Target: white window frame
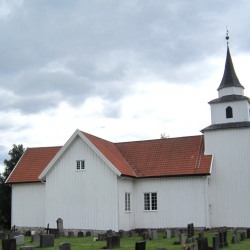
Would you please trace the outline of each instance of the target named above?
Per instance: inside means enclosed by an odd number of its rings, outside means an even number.
[[[131,193],[127,192],[125,192],[125,212],[131,212]]]
[[[76,169],[77,171],[81,171],[85,170],[85,160],[76,160]]]
[[[144,193],[144,211],[157,211],[158,209],[158,205],[157,192],[146,192],[148,193]]]

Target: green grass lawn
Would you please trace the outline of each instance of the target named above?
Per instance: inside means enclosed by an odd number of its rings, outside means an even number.
[[[59,244],[63,242],[67,242],[71,244],[71,250],[88,250],[101,249],[106,246],[106,241],[93,241],[93,236],[88,237],[76,237],[72,238],[66,237],[62,237],[55,240],[55,247],[45,248],[43,249],[50,250],[59,250]],[[148,240],[146,243],[146,250],[156,250],[156,248],[165,248],[168,250],[184,250],[185,248],[179,245],[174,245],[174,241],[178,241],[178,238],[174,238],[168,239],[164,238],[164,233],[158,233],[158,239],[153,241]],[[229,230],[228,235],[228,240],[229,246],[224,250],[250,250],[250,239],[242,241],[237,244],[231,244],[232,234]],[[120,243],[121,247],[120,246],[119,250],[126,250],[131,249],[131,250],[135,249],[135,242],[143,240],[140,237],[125,237],[121,239]],[[207,238],[208,236],[209,246],[212,246],[212,238],[214,233],[209,232],[204,234]],[[25,237],[25,245],[36,245],[30,242],[31,237]],[[2,244],[0,244],[0,250],[2,250]],[[20,248],[17,246],[17,250]]]

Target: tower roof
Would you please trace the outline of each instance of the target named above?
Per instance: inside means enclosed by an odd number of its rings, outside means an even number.
[[[227,45],[227,53],[225,65],[224,74],[222,79],[220,85],[217,90],[219,90],[223,88],[230,87],[240,87],[244,89],[244,88],[239,81],[237,76],[235,72],[232,60],[229,48]]]

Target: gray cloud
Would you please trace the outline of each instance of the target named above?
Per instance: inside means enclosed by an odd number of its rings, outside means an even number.
[[[14,7],[6,17],[0,19],[0,27],[3,35],[0,41],[0,79],[1,87],[5,92],[5,96],[0,102],[0,110],[16,109],[24,113],[34,113],[54,107],[63,101],[76,105],[82,104],[88,98],[92,96],[99,96],[111,103],[115,103],[129,92],[134,80],[150,75],[154,75],[155,79],[164,79],[171,82],[192,84],[198,82],[197,75],[187,65],[197,64],[202,65],[203,60],[215,54],[224,55],[226,47],[223,40],[227,24],[236,36],[232,40],[237,50],[248,51],[250,36],[245,25],[238,25],[235,19],[248,24],[250,17],[246,10],[249,5],[247,1],[230,2],[226,1],[187,1],[169,2],[161,0],[157,1],[117,1],[113,0],[103,1],[96,0],[90,1],[41,1],[26,1]],[[119,108],[105,114],[118,116]],[[200,74],[209,75],[210,69],[208,65]],[[244,39],[240,40],[236,37],[244,35]]]

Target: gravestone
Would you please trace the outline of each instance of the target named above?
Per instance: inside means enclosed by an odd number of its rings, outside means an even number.
[[[91,231],[87,231],[86,234],[86,236],[91,236]]]
[[[227,237],[227,230],[224,226],[224,228],[222,228],[219,230],[219,234],[220,248],[223,248],[228,246]]]
[[[194,227],[193,223],[189,224],[187,226],[187,237],[189,238],[194,237]]]
[[[238,242],[238,236],[235,234],[233,234],[231,242],[233,244],[237,244]]]
[[[152,230],[150,233],[150,239],[153,240],[157,240],[158,237],[157,230]]]
[[[16,240],[14,239],[3,239],[2,242],[2,250],[16,250]]]
[[[240,235],[240,240],[242,241],[246,240],[246,233],[245,232],[241,232]]]
[[[135,250],[146,250],[146,241],[138,241],[140,242],[136,242],[135,245]]]
[[[65,236],[64,231],[63,224],[63,220],[60,218],[58,218],[56,222],[57,222],[57,228],[59,232],[59,234],[62,238],[63,237]]]
[[[55,237],[52,233],[51,235],[49,234],[41,234],[40,237],[40,246],[41,248],[46,247],[54,247],[54,241]]]
[[[208,241],[206,237],[202,237],[204,238],[198,238],[197,240],[198,250],[208,250]]]
[[[180,233],[181,233],[180,229],[175,229],[173,230],[174,234],[173,232],[174,237],[179,237]]]
[[[98,234],[98,241],[102,241],[106,240],[106,234]]]
[[[131,230],[130,232],[129,230],[129,237],[135,237],[136,235],[136,234],[135,230]]]
[[[119,234],[121,238],[122,238],[126,236],[126,232],[123,230],[119,230]]]
[[[185,234],[180,234],[179,237],[180,245],[185,245],[186,244],[186,240],[187,238]]]
[[[195,237],[191,237],[186,239],[186,243],[190,243],[188,244],[192,243],[195,243]]]
[[[247,237],[249,240],[250,236],[250,228],[247,228]]]
[[[144,241],[150,239],[150,236],[148,231],[144,231],[142,234],[142,238]]]
[[[69,243],[60,243],[59,246],[59,250],[71,250],[71,244]]]
[[[119,248],[120,246],[120,236],[116,235],[112,235],[114,236],[107,236],[107,249]]]
[[[166,229],[165,233],[166,231],[166,237],[167,239],[171,238],[171,230],[170,229]]]
[[[75,235],[73,231],[69,231],[68,233],[68,237],[74,237]]]
[[[78,237],[84,237],[84,233],[81,231],[78,232]]]
[[[168,250],[165,248],[156,248],[156,250]]]
[[[39,242],[40,244],[40,235],[39,234],[35,234],[31,236],[31,242]]]
[[[0,232],[0,240],[2,240],[6,239],[6,234],[4,232]]]
[[[220,248],[220,244],[219,237],[217,234],[213,236],[213,250],[219,250]]]
[[[59,229],[51,228],[48,229],[49,233],[50,234],[54,234],[55,236],[55,238],[59,238],[60,236]]]
[[[16,245],[19,246],[24,244],[24,235],[17,235],[19,236],[14,236],[14,239],[16,239]]]

